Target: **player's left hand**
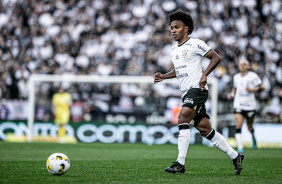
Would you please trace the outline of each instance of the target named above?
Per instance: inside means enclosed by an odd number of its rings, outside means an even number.
[[[207,80],[207,76],[203,75],[202,76],[199,82],[199,86],[201,91],[203,91],[203,89],[206,89]]]
[[[255,92],[255,90],[254,89],[250,89],[247,85],[246,90],[246,91],[251,92]]]
[[[164,81],[163,80],[163,75],[161,73],[157,73],[153,75],[154,80],[154,84],[158,82]]]

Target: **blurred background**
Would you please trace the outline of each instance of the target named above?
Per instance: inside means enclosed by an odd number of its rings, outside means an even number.
[[[239,71],[237,65],[239,60],[244,57],[248,59],[252,70],[260,75],[266,90],[257,94],[258,109],[255,122],[267,124],[282,124],[282,118],[282,10],[281,0],[108,0],[1,0],[0,5],[0,76],[1,96],[0,117],[2,122],[7,120],[26,121],[28,114],[28,82],[31,74],[86,75],[109,76],[151,76],[157,72],[165,73],[174,68],[170,60],[170,49],[175,43],[171,36],[167,14],[175,10],[181,9],[190,13],[194,20],[195,27],[191,37],[202,39],[218,53],[223,60],[210,76],[218,78],[218,127],[235,126],[235,121],[232,107],[233,101],[227,101],[227,95],[232,89],[232,76]],[[111,85],[107,84],[75,83],[51,83],[46,82],[37,84],[36,91],[36,101],[35,122],[53,122],[52,107],[52,98],[61,86],[71,94],[73,102],[71,106],[71,122],[131,123],[162,124],[173,125],[181,104],[180,93],[177,85],[160,84],[156,85],[120,84]],[[203,68],[207,67],[209,60],[203,58]],[[209,100],[206,105],[210,109]]]

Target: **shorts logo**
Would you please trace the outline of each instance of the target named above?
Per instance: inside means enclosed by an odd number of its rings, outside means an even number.
[[[193,104],[194,103],[193,99],[190,98],[186,98],[184,101],[184,103],[188,103]]]
[[[250,119],[254,114],[254,112],[252,111],[250,112],[248,112],[247,115]]]
[[[238,113],[242,112],[242,110],[240,109],[235,109],[235,112]]]

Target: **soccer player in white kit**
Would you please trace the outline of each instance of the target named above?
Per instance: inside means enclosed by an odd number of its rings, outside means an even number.
[[[239,67],[240,73],[235,74],[233,78],[233,87],[232,91],[227,98],[230,99],[234,98],[233,106],[234,108],[236,123],[236,130],[235,137],[237,144],[238,152],[243,153],[243,147],[241,131],[242,125],[245,117],[247,122],[248,130],[251,132],[253,141],[253,149],[257,149],[256,139],[254,133],[253,124],[257,106],[255,96],[255,92],[263,91],[265,89],[263,85],[261,80],[257,74],[249,70],[249,63],[245,58],[239,62]]]
[[[209,120],[209,116],[206,111],[205,104],[208,97],[207,81],[207,77],[216,67],[221,60],[218,54],[207,45],[204,41],[187,36],[193,32],[194,24],[192,18],[188,13],[179,10],[169,14],[169,22],[170,22],[172,37],[179,43],[171,48],[171,59],[174,65],[174,69],[165,74],[157,73],[154,76],[154,83],[160,82],[166,79],[177,77],[179,83],[179,87],[182,93],[182,99],[183,103],[178,118],[179,135],[178,138],[178,151],[179,151],[177,159],[170,167],[165,168],[166,172],[174,173],[178,172],[183,173],[185,172],[185,162],[190,140],[190,130],[189,123],[194,119],[194,125],[201,135],[211,141],[212,144],[220,150],[226,153],[233,161],[235,168],[235,174],[240,174],[242,167],[242,161],[245,157],[244,154],[236,152],[227,142],[224,137],[212,128]],[[202,72],[202,57],[210,58],[210,63],[206,70]]]

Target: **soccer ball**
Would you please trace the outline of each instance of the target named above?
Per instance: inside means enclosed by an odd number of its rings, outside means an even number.
[[[70,167],[70,161],[68,157],[65,154],[61,153],[54,153],[47,159],[46,166],[47,170],[52,174],[57,175],[61,175],[67,172]]]

